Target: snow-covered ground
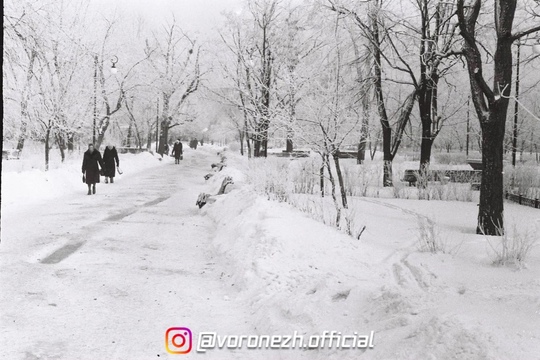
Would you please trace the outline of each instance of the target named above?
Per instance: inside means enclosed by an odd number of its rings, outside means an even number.
[[[170,327],[183,326],[226,332],[248,333],[250,326],[242,307],[230,300],[230,289],[221,282],[222,273],[209,252],[214,226],[209,218],[201,216],[195,204],[198,193],[205,186],[203,177],[208,161],[204,153],[187,150],[182,164],[156,162],[153,167],[137,168],[135,173],[128,171],[128,156],[120,156],[126,170],[115,184],[99,184],[96,195],[87,196],[83,183],[79,184],[79,191],[71,191],[50,201],[43,199],[28,206],[2,206],[2,240],[0,247],[0,359],[151,359],[168,357],[164,344],[165,330]],[[222,354],[213,358],[237,358],[238,354]],[[3,186],[2,193],[14,190]],[[147,160],[133,158],[134,162],[139,163]]]
[[[76,166],[72,191],[19,205],[4,206],[4,194],[17,190],[16,181],[2,186],[2,240],[0,247],[0,348],[5,359],[132,359],[175,358],[164,350],[164,331],[171,326],[191,327],[196,344],[198,331],[216,331],[221,335],[248,334],[288,335],[297,332],[307,336],[335,330],[345,335],[375,332],[374,349],[246,350],[208,350],[204,355],[193,352],[177,358],[324,359],[539,359],[540,350],[540,248],[534,247],[523,268],[493,266],[487,238],[475,235],[477,203],[375,198],[352,198],[358,223],[366,227],[359,241],[312,219],[290,205],[269,200],[247,183],[245,160],[228,153],[228,166],[205,182],[203,177],[218,160],[217,147],[206,146],[187,152],[181,166],[167,161],[145,167],[139,164],[126,172],[128,159],[122,158],[124,174],[114,185],[99,184],[97,196],[86,196]],[[534,238],[540,233],[540,210],[505,203],[508,228],[518,223],[520,231],[530,230]],[[434,222],[439,238],[445,240],[449,254],[418,253],[419,220],[428,218]],[[225,176],[232,176],[235,182],[226,193],[200,210],[194,204],[200,191],[215,195]],[[132,164],[146,161],[138,154]],[[25,178],[28,170],[16,175]]]
[[[43,160],[33,155],[17,160],[4,160],[2,164],[2,207],[7,206],[11,207],[15,206],[22,207],[41,202],[45,200],[51,200],[67,194],[75,194],[79,192],[84,192],[86,187],[82,182],[82,174],[81,169],[83,152],[68,155],[64,163],[60,163],[58,159],[53,159],[49,171],[43,171]],[[139,154],[120,154],[121,162],[120,167],[125,174],[121,175],[117,174],[116,180],[121,181],[125,177],[151,167],[154,167],[160,163],[169,163],[172,159],[166,155],[161,162],[159,157],[146,152]]]
[[[270,201],[252,191],[249,186],[236,184],[238,188],[208,207],[207,214],[217,222],[219,231],[214,241],[216,255],[228,270],[228,280],[238,291],[238,296],[250,306],[254,314],[253,322],[259,332],[273,334],[290,333],[296,330],[309,334],[320,334],[325,330],[336,330],[344,334],[376,332],[375,347],[362,355],[369,359],[540,359],[540,249],[535,246],[523,268],[492,266],[493,254],[488,241],[497,246],[497,238],[488,239],[475,234],[477,204],[472,202],[454,202],[359,198],[350,199],[356,211],[357,221],[367,226],[359,241],[309,218],[290,205]],[[505,204],[507,225],[511,234],[515,225],[522,235],[528,230],[531,238],[540,238],[540,211],[514,204]],[[446,246],[449,254],[420,253],[417,246],[420,219],[429,219],[434,222],[437,236]],[[349,350],[324,350],[279,355],[284,358],[359,358],[359,353]],[[231,155],[233,166],[243,167],[242,161]],[[238,171],[227,169],[221,176],[232,175]],[[216,184],[220,182],[219,176],[211,179]]]

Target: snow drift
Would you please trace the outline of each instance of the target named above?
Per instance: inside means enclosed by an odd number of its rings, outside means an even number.
[[[370,359],[533,359],[540,351],[540,330],[537,325],[540,302],[540,263],[537,249],[532,255],[527,269],[519,271],[491,265],[485,238],[467,230],[468,222],[474,230],[476,203],[387,199],[352,199],[358,208],[358,215],[368,227],[360,242],[335,229],[309,218],[288,204],[271,201],[256,193],[250,185],[243,182],[246,177],[238,171],[243,160],[235,159],[230,165],[210,179],[207,187],[216,188],[225,175],[241,178],[229,194],[218,196],[216,202],[202,210],[216,222],[214,252],[228,272],[224,277],[237,292],[238,300],[246,303],[252,309],[254,329],[260,334],[289,334],[297,331],[308,336],[334,330],[345,334],[375,332],[375,348],[363,351],[334,349],[280,351],[276,356],[283,358],[355,359],[361,356]],[[438,221],[442,233],[451,243],[461,245],[451,254],[420,253],[416,250],[418,216],[433,217],[433,213],[450,214]],[[538,228],[538,215],[530,210],[508,205],[507,214],[525,219]]]

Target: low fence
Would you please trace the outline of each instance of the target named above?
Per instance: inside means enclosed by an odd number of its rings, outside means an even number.
[[[507,191],[505,193],[505,198],[510,201],[518,203],[518,204],[533,207],[539,209],[540,209],[540,200],[538,199],[533,199],[522,196],[524,195],[518,194],[513,194]]]
[[[476,184],[480,183],[481,179],[482,171],[480,170],[429,170],[427,174],[427,181],[437,181],[459,183],[467,183]],[[405,171],[404,176],[402,180],[407,182],[411,185],[415,185],[419,178],[419,170],[414,170],[409,169]]]
[[[309,157],[310,155],[310,151],[295,150],[291,152],[284,151],[280,152],[269,152],[268,155],[271,156],[281,157],[296,158],[300,158]]]

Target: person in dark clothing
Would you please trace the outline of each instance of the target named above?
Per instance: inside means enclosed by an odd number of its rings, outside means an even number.
[[[179,139],[174,143],[173,149],[170,155],[175,157],[175,164],[179,164],[182,156],[183,150],[183,146]]]
[[[88,149],[84,154],[82,166],[82,172],[85,179],[85,182],[88,186],[88,195],[95,194],[96,192],[96,183],[100,183],[100,172],[103,167],[103,163],[101,155],[99,151],[95,149],[93,144],[89,144]]]
[[[108,183],[110,177],[110,184],[114,183],[114,179],[116,172],[116,167],[119,167],[119,159],[117,151],[115,147],[109,144],[105,149],[103,155],[103,174],[105,177],[105,183]]]

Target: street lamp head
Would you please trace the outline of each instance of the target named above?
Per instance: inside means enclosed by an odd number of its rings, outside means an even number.
[[[118,58],[115,54],[111,60],[112,65],[110,70],[112,74],[116,74],[118,72],[118,68],[117,70],[116,65],[118,61]]]

